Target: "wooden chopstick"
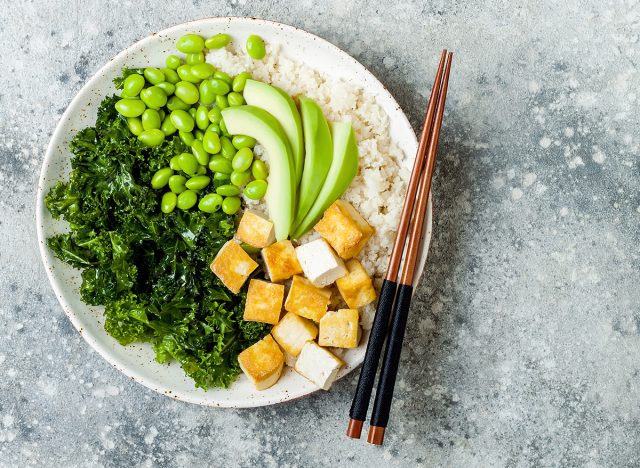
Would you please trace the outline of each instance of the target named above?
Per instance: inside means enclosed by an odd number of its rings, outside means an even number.
[[[437,100],[440,93],[440,89],[447,51],[443,50],[439,66],[429,100],[417,152],[404,203],[399,224],[391,254],[388,269],[382,286],[373,324],[370,333],[367,348],[358,383],[350,411],[350,420],[347,432],[348,437],[359,438],[361,434],[363,424],[366,418],[372,391],[383,345],[386,338],[388,325],[398,286],[397,279],[416,194],[422,171],[426,160],[426,151],[433,125]]]
[[[427,155],[427,162],[421,179],[417,205],[413,214],[411,231],[393,314],[383,362],[372,413],[368,438],[369,443],[381,445],[384,439],[385,430],[388,422],[400,357],[412,296],[416,262],[419,255],[423,229],[424,219],[427,208],[444,110],[452,57],[452,53],[448,53],[442,85],[442,90],[438,101],[434,128],[430,140]]]

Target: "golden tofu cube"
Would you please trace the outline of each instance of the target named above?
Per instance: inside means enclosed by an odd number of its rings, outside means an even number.
[[[353,207],[350,203],[340,200],[336,200],[325,212],[320,221],[316,224],[314,228],[323,238],[327,240],[337,253],[344,259],[352,258],[360,252],[366,243],[375,231],[360,214]]]
[[[267,323],[275,325],[279,322],[284,296],[284,285],[271,283],[259,280],[252,279],[249,284],[243,318],[247,321],[251,321]]]
[[[318,343],[322,346],[327,346],[341,348],[353,348],[357,347],[360,337],[359,316],[357,309],[341,309],[335,312],[329,311],[320,319]]]
[[[245,243],[257,248],[263,248],[269,246],[275,241],[274,226],[272,222],[253,212],[249,211],[245,211],[241,219],[236,232],[236,238]]]
[[[271,335],[267,336],[241,352],[238,356],[238,362],[242,370],[252,382],[257,390],[263,390],[268,388],[275,384],[280,377],[284,364],[284,355],[280,348]]]
[[[301,350],[307,341],[312,341],[317,337],[318,329],[314,323],[290,312],[285,315],[279,323],[272,328],[271,334],[284,351],[294,357],[298,356]]]
[[[225,286],[235,294],[237,294],[248,277],[258,266],[258,265],[240,246],[233,238],[223,245],[210,266],[212,271],[222,282]]]
[[[295,275],[293,279],[285,304],[285,308],[288,312],[292,312],[302,317],[318,322],[327,311],[328,306],[331,301],[331,291],[326,288],[316,288],[310,281],[303,277]]]
[[[283,281],[303,272],[292,243],[288,240],[284,240],[275,243],[263,249],[262,254],[266,269],[272,282],[276,282]]]
[[[294,369],[300,374],[324,390],[329,390],[344,362],[333,354],[328,350],[318,345],[317,343],[310,341],[305,344],[295,364]]]
[[[349,273],[335,282],[340,293],[350,309],[356,309],[364,306],[376,300],[376,292],[371,279],[362,265],[357,259],[352,259],[345,263]]]

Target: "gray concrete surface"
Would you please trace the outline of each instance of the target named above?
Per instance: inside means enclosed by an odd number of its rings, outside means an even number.
[[[390,4],[366,0],[302,1],[185,1],[177,2],[33,0],[3,4],[0,13],[0,62],[3,72],[0,94],[0,217],[0,466],[401,466],[637,466],[640,462],[640,271],[639,119],[638,115],[640,6],[637,2],[568,0],[563,2],[439,1]],[[34,215],[35,186],[46,144],[63,110],[86,80],[119,50],[157,30],[188,20],[222,15],[252,15],[293,24],[324,37],[355,56],[389,87],[418,128],[438,51],[445,46],[456,52],[449,102],[434,190],[436,221],[427,270],[412,313],[387,443],[382,449],[344,437],[345,421],[357,375],[342,380],[333,390],[287,404],[253,410],[215,410],[174,402],[126,379],[89,348],[64,315],[48,283],[37,250]]]

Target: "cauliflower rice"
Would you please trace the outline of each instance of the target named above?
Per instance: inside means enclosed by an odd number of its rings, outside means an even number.
[[[249,70],[256,79],[278,86],[292,96],[302,94],[316,101],[323,109],[326,118],[330,121],[351,121],[358,142],[359,156],[359,173],[342,197],[356,208],[375,230],[375,233],[357,257],[371,276],[379,291],[387,265],[401,211],[405,191],[410,171],[404,162],[406,155],[390,140],[388,117],[372,96],[367,95],[363,90],[341,80],[325,76],[303,63],[295,62],[281,53],[278,48],[272,45],[268,54],[262,61],[253,60],[242,50],[238,50],[231,45],[226,48],[209,51],[207,60],[219,69],[233,75]],[[245,202],[253,209],[265,209],[256,202],[245,198]],[[363,326],[368,327],[372,312],[371,308],[362,315],[368,316],[363,322]],[[318,237],[314,231],[302,237],[303,242]],[[261,147],[256,146],[256,155],[262,155]]]

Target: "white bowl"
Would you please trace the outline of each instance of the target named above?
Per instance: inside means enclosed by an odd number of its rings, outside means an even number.
[[[81,302],[79,294],[80,276],[78,271],[56,259],[46,245],[46,239],[52,235],[66,230],[66,223],[53,220],[44,204],[44,196],[57,180],[69,178],[70,164],[69,141],[82,128],[94,125],[98,106],[103,97],[114,92],[112,79],[119,75],[124,66],[142,67],[159,62],[175,50],[175,40],[186,33],[196,33],[206,37],[221,32],[229,32],[237,42],[244,43],[250,34],[258,34],[268,43],[279,43],[284,54],[297,61],[304,62],[326,75],[342,78],[363,87],[366,93],[373,95],[389,117],[391,138],[406,153],[405,164],[411,167],[417,147],[416,136],[401,108],[380,82],[355,59],[323,39],[299,29],[283,24],[251,18],[222,17],[205,19],[179,25],[149,36],[121,52],[92,77],[73,100],[63,115],[52,137],[44,161],[37,190],[37,229],[41,254],[51,284],[66,314],[88,343],[115,367],[132,379],[158,392],[182,401],[218,407],[253,407],[273,404],[303,396],[318,390],[316,386],[289,369],[283,375],[276,385],[264,391],[257,392],[242,374],[228,389],[211,389],[207,391],[197,388],[176,363],[162,365],[154,361],[154,354],[149,344],[134,344],[123,347],[103,329],[103,308],[89,306]],[[341,378],[360,364],[364,357],[367,335],[361,346],[346,353],[344,358],[348,365],[339,373]],[[416,285],[424,267],[431,233],[431,203],[429,205],[421,257],[418,264]]]

